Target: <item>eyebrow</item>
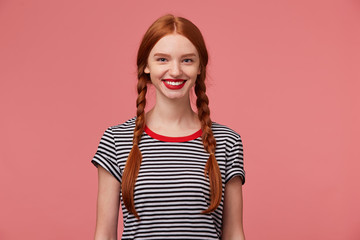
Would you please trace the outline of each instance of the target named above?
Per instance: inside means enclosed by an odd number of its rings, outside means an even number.
[[[190,53],[182,55],[182,57],[190,57],[195,56],[196,58],[196,54],[194,53]],[[154,56],[165,56],[169,57],[170,55],[163,53],[155,53]]]

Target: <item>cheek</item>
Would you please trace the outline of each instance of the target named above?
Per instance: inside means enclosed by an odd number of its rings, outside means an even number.
[[[199,70],[199,66],[190,66],[187,68],[186,69],[187,74],[192,76],[197,75],[198,75]]]
[[[152,82],[155,81],[157,81],[160,77],[161,79],[162,73],[158,68],[157,70],[152,70],[150,73],[150,77]]]
[[[196,78],[198,74],[198,69],[194,69],[196,68],[192,69],[189,71],[188,70],[188,75],[191,76],[191,77],[196,79]]]
[[[150,75],[155,76],[153,77],[158,77],[163,75],[166,71],[166,69],[161,67],[155,67],[157,68],[153,68],[150,73]]]

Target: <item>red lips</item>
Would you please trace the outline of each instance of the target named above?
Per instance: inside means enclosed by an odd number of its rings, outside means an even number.
[[[166,79],[162,80],[165,86],[169,89],[175,90],[180,89],[185,85],[186,81],[187,80],[181,79]],[[184,82],[180,84],[170,84],[173,83],[180,83],[178,82]]]

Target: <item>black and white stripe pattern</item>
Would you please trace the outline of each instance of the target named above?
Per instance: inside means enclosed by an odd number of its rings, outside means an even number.
[[[124,228],[122,239],[219,239],[221,235],[222,215],[225,185],[233,176],[241,176],[244,184],[245,180],[245,174],[243,166],[243,147],[240,135],[233,130],[223,125],[213,122],[212,127],[213,133],[216,140],[216,149],[215,156],[221,171],[223,186],[223,196],[220,206],[213,212],[209,214],[201,214],[201,211],[206,210],[209,204],[209,183],[204,174],[205,165],[209,155],[204,149],[200,136],[191,140],[180,142],[163,141],[152,137],[147,132],[143,133],[139,146],[143,157],[134,192],[135,207],[140,217],[140,221],[127,211],[121,197],[121,202],[123,214]],[[127,158],[132,147],[132,140],[136,116],[122,124],[110,127],[105,131],[101,139],[96,153],[91,162],[96,166],[100,165],[108,171],[120,182]]]

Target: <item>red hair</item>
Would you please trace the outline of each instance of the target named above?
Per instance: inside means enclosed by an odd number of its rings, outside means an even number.
[[[151,50],[160,39],[166,35],[176,33],[184,36],[189,39],[196,48],[198,52],[200,60],[200,73],[197,77],[195,85],[195,93],[197,97],[196,104],[198,111],[198,117],[201,122],[203,148],[210,154],[204,170],[205,176],[209,178],[210,186],[210,204],[208,208],[202,212],[204,214],[212,212],[219,206],[222,196],[222,181],[219,167],[215,157],[216,142],[211,128],[212,122],[210,118],[209,101],[206,92],[205,80],[206,76],[206,68],[208,61],[208,55],[204,40],[200,31],[193,23],[186,19],[181,17],[176,17],[170,14],[168,14],[156,20],[149,28],[145,34],[139,48],[137,57],[138,79],[137,89],[138,95],[136,103],[137,111],[133,140],[133,146],[129,154],[122,177],[122,195],[124,203],[129,212],[133,214],[136,218],[140,218],[135,208],[134,199],[134,189],[142,159],[142,155],[138,146],[145,126],[145,112],[147,84],[151,82],[150,76],[143,71],[147,65],[147,60]]]

